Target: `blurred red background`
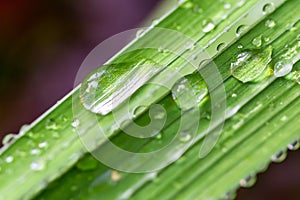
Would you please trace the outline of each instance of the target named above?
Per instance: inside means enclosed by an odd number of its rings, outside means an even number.
[[[1,95],[0,102],[0,137],[8,133],[16,133],[21,126],[31,122],[55,103],[72,89],[75,76],[78,69],[86,55],[98,44],[110,36],[131,28],[136,28],[147,16],[161,0],[81,0],[77,1],[65,0],[0,0],[0,91]],[[255,199],[259,200],[272,199],[297,199],[300,186],[300,164],[299,151],[289,153],[288,158],[283,164],[272,164],[267,173],[259,175],[257,184],[251,189],[239,189],[238,199]]]

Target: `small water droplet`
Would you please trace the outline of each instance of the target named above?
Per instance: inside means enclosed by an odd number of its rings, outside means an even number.
[[[136,33],[136,38],[140,38],[143,34],[144,33],[144,29],[139,29]]]
[[[182,142],[186,142],[190,141],[192,137],[190,133],[188,131],[184,131],[180,133],[180,141]]]
[[[158,24],[159,22],[159,20],[155,19],[152,21],[152,25],[154,26]]]
[[[11,143],[16,139],[17,135],[15,134],[8,134],[3,138],[2,143],[3,145],[7,145]]]
[[[242,25],[238,26],[238,28],[236,30],[236,36],[239,37],[244,33],[245,33],[246,29],[247,31],[248,26],[244,25]]]
[[[293,63],[289,62],[282,60],[284,61],[281,61],[277,62],[274,66],[274,75],[277,77],[281,77],[286,75],[292,71],[293,67]]]
[[[246,188],[252,187],[255,183],[256,181],[256,176],[254,175],[249,175],[249,176],[245,178],[240,180],[240,186]]]
[[[80,123],[79,119],[75,119],[71,124],[72,127],[77,128],[80,124]]]
[[[283,120],[283,122],[287,120],[287,116],[284,115],[281,119],[282,122]]]
[[[30,125],[24,124],[26,125],[24,125],[20,128],[19,135],[23,135],[30,129]]]
[[[159,140],[162,139],[162,134],[157,134],[155,138]]]
[[[39,155],[41,152],[41,150],[39,149],[31,149],[30,152],[31,155]]]
[[[186,9],[190,9],[194,7],[194,3],[190,1],[187,1],[181,5],[181,7]]]
[[[215,28],[215,24],[211,21],[213,20],[208,19],[204,19],[206,20],[203,20],[202,25],[203,26],[202,31],[205,33],[207,33],[211,31]]]
[[[111,180],[115,182],[119,181],[122,177],[120,173],[118,171],[114,170],[112,170],[111,175]]]
[[[293,142],[288,145],[288,149],[291,150],[298,150],[300,147],[300,141],[298,140],[297,140]]]
[[[274,20],[270,19],[268,19],[267,21],[266,19],[265,25],[266,27],[271,28],[275,27],[276,24]]]
[[[48,144],[45,140],[44,142],[42,142],[38,144],[39,148],[45,148],[49,145]]]
[[[262,43],[262,36],[261,35],[257,37],[256,37],[252,40],[252,44],[256,47],[261,47]]]
[[[272,3],[268,3],[264,5],[263,8],[263,14],[266,15],[272,13],[275,9],[274,4]]]
[[[287,156],[287,152],[285,151],[281,151],[271,157],[271,160],[274,162],[279,163],[283,161],[284,161]]]
[[[236,47],[239,49],[242,49],[243,47],[244,46],[240,44]]]
[[[226,45],[225,43],[220,43],[217,47],[217,51],[220,51],[224,49]]]
[[[225,9],[230,9],[231,8],[231,4],[229,3],[225,3],[224,6]]]
[[[263,79],[270,75],[270,69],[266,66],[270,63],[273,47],[269,46],[265,49],[261,50],[257,50],[257,49],[245,51],[238,54],[236,60],[230,64],[231,74],[236,78],[241,81],[245,83],[245,82],[258,81]]]
[[[55,121],[54,119],[48,119],[46,123],[46,127],[44,127],[48,130],[58,130],[60,127]]]
[[[5,159],[6,162],[9,163],[13,162],[14,158],[13,156],[7,156]]]
[[[237,96],[236,92],[235,94],[234,92],[231,96],[232,98],[236,98]]]
[[[45,167],[45,162],[43,160],[39,159],[40,160],[37,160],[31,163],[30,165],[30,169],[34,171],[40,171],[44,169]]]

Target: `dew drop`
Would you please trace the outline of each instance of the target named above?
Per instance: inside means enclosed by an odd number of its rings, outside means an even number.
[[[225,9],[230,9],[231,8],[231,4],[227,3],[225,3],[224,6]]]
[[[203,20],[202,25],[203,26],[202,31],[205,33],[207,33],[211,31],[215,28],[215,24],[211,21],[213,20],[208,19],[204,19],[206,20]]]
[[[35,161],[30,164],[30,169],[34,171],[40,171],[44,169],[45,167],[45,162],[43,160],[39,159],[40,160]]]
[[[262,43],[262,36],[261,35],[257,37],[256,37],[252,40],[252,44],[256,47],[261,47]]]
[[[281,151],[271,157],[271,160],[276,163],[280,163],[280,162],[284,161],[287,156],[287,152],[285,151]]]
[[[233,98],[236,98],[237,96],[238,95],[234,93],[230,96]]]
[[[269,20],[266,20],[265,25],[266,27],[271,28],[275,27],[276,25],[275,21],[271,19],[267,19]]]
[[[220,51],[224,49],[226,45],[225,43],[220,43],[217,47],[217,51]]]
[[[300,147],[300,141],[298,140],[297,140],[293,142],[288,145],[288,149],[291,150],[298,150]]]
[[[181,7],[186,9],[190,9],[194,7],[194,3],[190,1],[187,1],[181,5]]]
[[[245,83],[245,82],[258,81],[263,79],[270,75],[269,69],[267,66],[270,62],[273,48],[269,45],[266,49],[260,50],[250,50],[242,52],[238,54],[234,62],[233,61],[230,65],[231,74],[237,79]]]
[[[243,44],[242,46],[241,44],[237,46],[238,49],[242,49],[243,48]]]
[[[80,96],[81,102],[86,109],[96,114],[106,115],[121,104],[155,75],[159,71],[165,66],[159,65],[151,60],[147,59],[139,59],[138,63],[134,62],[120,63],[112,64],[103,66],[91,72],[91,74],[85,78],[81,86],[80,91]],[[88,93],[86,90],[91,82],[97,82],[97,89],[92,90]]]
[[[159,140],[162,139],[162,134],[157,134],[155,138]]]
[[[144,29],[139,29],[136,33],[136,38],[140,38],[143,34],[144,33]]]
[[[45,148],[49,145],[48,144],[45,140],[45,142],[42,142],[38,144],[38,147],[41,148]]]
[[[280,77],[284,76],[288,74],[292,71],[293,67],[293,63],[285,61],[281,61],[277,62],[274,66],[274,74],[276,77]]]
[[[280,120],[283,122],[287,120],[287,116],[284,115]]]
[[[30,129],[30,125],[24,124],[26,125],[24,125],[20,128],[19,135],[23,135]]]
[[[55,121],[54,119],[48,119],[46,123],[46,127],[44,127],[48,130],[58,130],[60,127]]]
[[[39,149],[31,149],[30,152],[31,155],[39,155],[41,152],[41,150]]]
[[[80,124],[80,123],[79,119],[75,119],[71,124],[71,125],[73,128],[77,128]]]
[[[186,142],[190,141],[192,137],[190,133],[188,131],[184,131],[180,133],[180,141],[182,142]]]
[[[200,74],[196,73],[195,74],[191,74],[184,77],[177,82],[175,84],[172,88],[172,97],[173,99],[182,110],[188,110],[198,105],[204,98],[208,93],[208,91],[207,87]]]
[[[256,176],[254,175],[249,175],[249,176],[245,178],[240,180],[240,186],[246,188],[252,187],[255,183],[256,181]]]
[[[16,139],[17,135],[15,134],[9,134],[7,135],[3,138],[2,143],[3,145],[7,145],[14,141]]]
[[[13,156],[7,156],[5,159],[6,162],[9,163],[13,162],[14,158]]]
[[[272,3],[268,3],[264,5],[262,11],[263,9],[263,14],[265,15],[269,14],[275,10],[274,4]]]
[[[239,37],[244,33],[245,33],[246,29],[247,31],[247,26],[245,25],[240,25],[236,30],[236,36]]]

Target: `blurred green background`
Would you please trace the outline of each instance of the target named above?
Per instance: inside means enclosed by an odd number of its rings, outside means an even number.
[[[30,123],[54,104],[72,89],[76,73],[86,55],[98,44],[110,36],[125,30],[138,27],[157,6],[168,0],[80,0],[76,1],[66,0],[0,0],[0,109],[0,138],[9,133],[17,133],[21,125]],[[289,153],[288,158],[283,164],[272,164],[267,173],[259,175],[257,183],[252,189],[240,189],[238,193],[238,199],[242,200],[291,199],[299,199],[300,179],[300,162],[299,151]]]

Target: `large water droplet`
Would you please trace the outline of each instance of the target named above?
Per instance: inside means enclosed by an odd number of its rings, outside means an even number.
[[[213,20],[208,19],[204,19],[206,20],[203,20],[202,25],[203,26],[202,31],[205,33],[212,31],[215,27],[215,24],[211,21]]]
[[[277,77],[281,77],[286,75],[292,71],[293,67],[293,63],[284,61],[281,61],[277,62],[274,66],[274,75]]]
[[[271,157],[271,160],[274,162],[279,163],[283,161],[284,161],[287,156],[287,152],[285,151],[281,151]]]
[[[129,97],[137,90],[142,86],[160,70],[163,68],[152,61],[144,59],[137,63],[121,63],[103,66],[95,70],[84,80],[82,84],[80,93],[81,101],[85,108],[97,114],[106,115],[119,105]],[[97,87],[92,87],[88,85],[97,85]]]
[[[45,162],[43,160],[39,159],[40,160],[33,161],[30,165],[30,169],[34,171],[40,171],[44,169],[45,167]]]
[[[245,33],[248,27],[245,25],[240,25],[236,30],[236,36],[239,37],[244,33]]]
[[[270,72],[267,66],[270,62],[273,48],[269,45],[266,49],[260,50],[253,50],[245,51],[239,54],[238,55],[235,61],[231,63],[230,67],[232,75],[239,80],[245,83],[245,82],[258,81],[265,78],[270,75]]]
[[[207,87],[200,74],[196,73],[194,74],[188,75],[184,77],[177,82],[175,84],[172,89],[172,96],[174,100],[177,104],[182,110],[188,110],[198,105],[208,93],[208,91]]]

